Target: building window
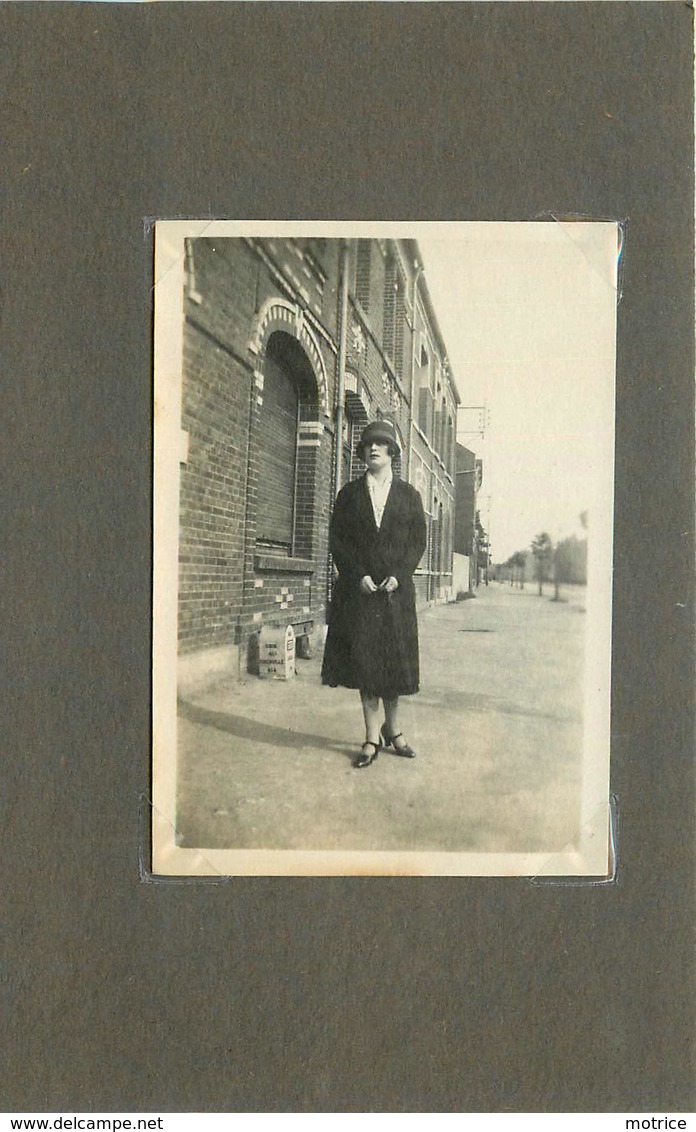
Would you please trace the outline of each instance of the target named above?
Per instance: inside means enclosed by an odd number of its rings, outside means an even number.
[[[370,308],[371,271],[372,251],[372,240],[360,239],[357,241],[355,279],[355,295],[366,313]]]
[[[297,383],[278,345],[282,335],[273,335],[270,341],[265,358],[263,400],[259,431],[260,472],[257,501],[257,540],[273,552],[290,555],[293,549],[295,492],[299,401]]]
[[[309,356],[298,338],[284,331],[275,331],[267,338],[262,365],[264,380],[258,402],[259,406],[250,474],[252,497],[251,514],[256,516],[256,544],[259,556],[265,560],[289,558],[310,560],[316,551],[317,525],[317,492],[321,481],[318,474],[323,427],[321,423],[319,386]]]
[[[443,396],[439,409],[436,413],[436,420],[434,446],[437,453],[443,463],[447,464],[447,432],[446,409],[446,402]]]
[[[299,340],[284,331],[276,331],[268,338],[263,363],[263,389],[258,424],[254,481],[256,485],[256,540],[259,551],[268,555],[309,559],[314,553],[317,468],[322,439],[318,386],[310,360]]]
[[[418,358],[417,391],[417,403],[416,410],[418,426],[427,437],[431,434],[431,420],[432,400],[430,390],[430,358],[425,345],[422,342]]]
[[[386,354],[391,358],[397,375],[401,378],[403,374],[404,342],[406,325],[405,316],[405,285],[402,273],[394,257],[389,255],[385,268],[384,312],[383,331],[383,346]]]

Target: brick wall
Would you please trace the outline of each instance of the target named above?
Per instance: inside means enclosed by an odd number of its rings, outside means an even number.
[[[203,296],[216,295],[216,302],[185,300],[184,355],[184,379],[182,401],[182,427],[189,435],[187,462],[181,467],[180,522],[179,632],[181,652],[233,642],[242,596],[246,449],[253,372],[244,347],[253,321],[256,264],[241,240],[215,242],[197,240],[193,252],[197,292]]]
[[[335,354],[328,343],[336,332],[336,241],[315,242],[302,257],[285,240],[254,246],[240,239],[208,240],[194,240],[188,259],[195,276],[195,292],[185,299],[182,427],[189,435],[187,460],[181,468],[179,634],[181,654],[238,643],[245,652],[251,637],[263,624],[322,623],[325,617],[333,434],[325,410],[334,398]],[[259,441],[259,426],[263,412],[264,349],[271,335],[283,333],[305,361],[299,385],[300,415],[297,452],[294,540],[290,558],[275,557],[256,539],[256,507],[260,477],[269,474],[262,449],[273,443],[266,427],[263,446]],[[313,314],[325,338],[304,326],[302,339],[288,303],[288,290],[279,285],[277,269],[301,283],[305,308]],[[268,325],[262,322],[271,305]]]

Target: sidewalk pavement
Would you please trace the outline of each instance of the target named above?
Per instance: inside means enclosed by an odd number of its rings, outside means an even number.
[[[384,751],[370,768],[357,771],[351,765],[364,735],[358,692],[320,686],[321,656],[297,661],[297,676],[286,683],[249,676],[244,684],[230,681],[179,703],[178,825],[182,847],[446,851],[457,852],[541,852],[563,848],[578,830],[582,742],[582,685],[585,591],[566,589],[561,602],[552,602],[550,590],[540,599],[534,586],[521,590],[492,583],[469,601],[428,608],[420,613],[421,692],[401,700],[400,725],[419,756],[410,761]]]

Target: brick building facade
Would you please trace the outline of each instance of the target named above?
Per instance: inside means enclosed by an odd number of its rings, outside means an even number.
[[[324,624],[331,583],[328,531],[332,503],[339,486],[365,469],[354,453],[359,433],[369,420],[389,416],[402,439],[402,457],[395,470],[420,490],[428,520],[428,546],[415,578],[420,603],[448,599],[452,590],[456,413],[459,399],[429,296],[415,240],[204,238],[187,239],[184,309],[182,419],[184,439],[180,479],[179,602],[178,629],[180,661],[184,674],[253,666],[253,644],[262,625],[292,625],[296,638],[309,637]]]

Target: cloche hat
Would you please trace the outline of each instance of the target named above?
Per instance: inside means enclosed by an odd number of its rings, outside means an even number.
[[[395,427],[391,421],[386,419],[380,419],[367,425],[362,432],[358,446],[358,452],[362,452],[366,446],[376,441],[393,445],[397,455],[400,454],[400,446]]]

